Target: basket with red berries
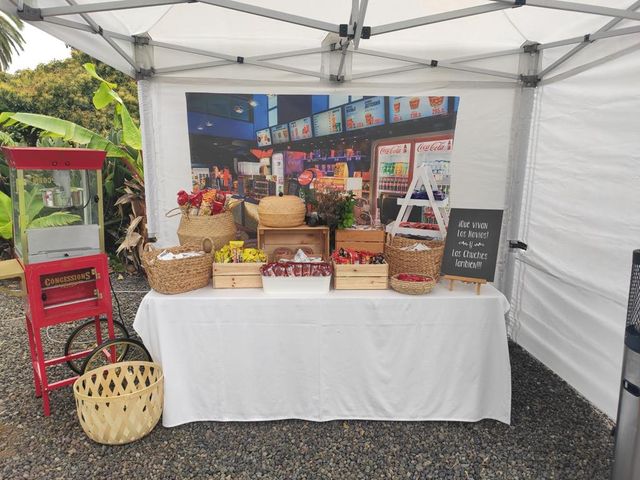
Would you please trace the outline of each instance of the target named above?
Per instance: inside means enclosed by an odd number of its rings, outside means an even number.
[[[426,275],[411,273],[398,273],[400,274],[393,275],[390,280],[390,284],[391,288],[403,294],[420,295],[430,293],[435,286],[436,282],[434,278]]]

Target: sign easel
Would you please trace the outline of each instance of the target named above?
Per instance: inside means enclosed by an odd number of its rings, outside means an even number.
[[[450,213],[448,229],[441,268],[442,278],[449,281],[449,290],[453,290],[454,282],[459,281],[465,283],[475,284],[476,295],[480,295],[481,286],[494,280],[502,219],[502,210],[466,209],[452,209]]]
[[[477,295],[480,295],[480,290],[482,285],[487,283],[487,279],[480,279],[468,277],[451,275],[444,275],[443,278],[450,281],[449,286],[449,290],[452,291],[455,281],[459,281],[465,283],[471,283],[475,284],[476,292]]]

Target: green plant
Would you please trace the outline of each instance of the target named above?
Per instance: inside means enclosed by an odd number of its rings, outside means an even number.
[[[25,42],[20,32],[22,28],[23,24],[21,20],[15,16],[12,15],[0,14],[0,69],[4,71],[8,68],[11,63],[13,55],[23,49],[23,46]]]
[[[354,209],[355,205],[355,197],[353,193],[349,192],[348,194],[342,197],[338,204],[338,228],[343,229],[352,227],[354,225],[355,221]]]
[[[7,112],[0,114],[0,125],[11,129],[28,130],[36,129],[40,132],[36,143],[45,146],[77,146],[105,150],[108,158],[103,166],[105,222],[105,238],[108,250],[119,255],[128,270],[137,270],[140,266],[140,254],[143,244],[146,240],[146,213],[144,209],[144,177],[141,147],[142,143],[140,130],[121,96],[115,90],[118,85],[98,73],[94,64],[86,63],[82,66],[91,78],[98,81],[99,85],[92,94],[92,103],[98,113],[113,107],[112,125],[108,134],[102,135],[70,121],[41,114]]]
[[[8,195],[1,191],[0,192],[0,238],[8,240],[12,240],[12,204],[11,199]]]

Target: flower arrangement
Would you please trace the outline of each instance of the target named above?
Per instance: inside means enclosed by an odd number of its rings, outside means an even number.
[[[216,215],[228,211],[231,207],[231,196],[222,192],[212,189],[207,189],[196,192],[188,193],[181,189],[177,194],[177,203],[182,213],[186,215],[199,216]]]

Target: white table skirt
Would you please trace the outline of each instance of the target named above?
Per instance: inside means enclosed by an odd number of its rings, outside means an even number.
[[[429,296],[404,296],[393,291],[332,291],[324,296],[296,295],[271,296],[258,289],[216,290],[210,287],[179,295],[169,296],[150,291],[139,306],[134,326],[155,360],[162,365],[165,377],[165,392],[163,425],[169,427],[195,421],[252,421],[296,418],[317,421],[340,419],[477,421],[486,417],[510,423],[511,393],[510,367],[504,315],[509,307],[506,298],[492,286],[483,286],[481,296],[476,296],[473,287],[457,283],[452,293],[439,284]]]

